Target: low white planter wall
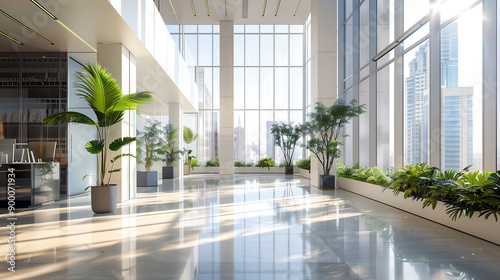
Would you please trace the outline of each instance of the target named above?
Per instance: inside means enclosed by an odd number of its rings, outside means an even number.
[[[310,179],[310,174],[309,170],[304,169],[300,168],[299,167],[299,172],[300,176],[306,178],[306,179]]]
[[[463,217],[459,218],[455,221],[452,221],[445,212],[447,206],[440,201],[434,210],[430,206],[422,209],[423,201],[415,201],[410,198],[404,200],[403,193],[396,197],[389,188],[384,191],[383,187],[377,185],[341,177],[337,177],[337,186],[342,189],[358,194],[421,217],[449,227],[500,245],[500,222],[496,222],[492,215],[487,221],[482,217],[477,217],[477,213],[473,218]]]
[[[267,168],[251,167],[235,167],[234,169],[234,173],[237,174],[285,174],[285,168],[283,167],[273,167]],[[194,167],[194,168],[191,173],[194,174],[218,174],[219,172],[219,167]],[[298,174],[299,173],[299,169],[298,167],[294,167],[294,174]]]

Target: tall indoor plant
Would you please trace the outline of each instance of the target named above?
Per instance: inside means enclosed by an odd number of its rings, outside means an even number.
[[[293,155],[297,144],[303,133],[302,131],[303,129],[298,125],[293,126],[289,124],[283,123],[273,124],[271,128],[271,132],[274,137],[275,146],[279,147],[283,154],[285,163],[285,175],[293,175]]]
[[[137,186],[153,186],[158,185],[158,171],[151,171],[151,168],[155,162],[163,160],[158,153],[162,140],[161,134],[163,133],[161,125],[158,121],[150,122],[144,126],[142,131],[137,130],[137,162],[140,164],[144,164],[146,171],[137,171]]]
[[[310,136],[310,140],[306,143],[305,147],[315,155],[322,166],[323,175],[320,176],[320,188],[335,188],[335,176],[329,174],[336,158],[340,157],[341,153],[340,146],[342,145],[340,138],[346,136],[340,134],[344,125],[348,123],[350,119],[356,117],[365,112],[365,105],[358,105],[356,100],[347,103],[342,99],[338,99],[332,106],[328,107],[318,101],[315,105],[314,111],[309,114],[311,120],[304,124],[304,131]]]
[[[184,175],[189,175],[190,171],[193,166],[192,161],[197,158],[195,157],[197,156],[191,155],[192,151],[193,150],[184,148],[184,157],[185,155],[184,164]],[[197,139],[198,135],[199,134],[194,134],[193,130],[191,128],[184,126],[183,129],[183,140],[186,145],[188,145],[192,143]]]
[[[182,155],[183,151],[178,149],[176,145],[176,139],[178,136],[178,129],[171,124],[167,124],[163,129],[162,138],[162,143],[159,149],[158,148],[158,153],[163,156],[163,161],[168,165],[163,167],[162,172],[162,179],[171,179],[175,177],[175,166],[173,166],[173,163],[181,159],[180,155]]]
[[[78,112],[64,112],[58,113],[44,119],[44,123],[49,125],[74,123],[94,126],[97,130],[98,138],[86,143],[85,147],[88,152],[96,156],[97,166],[96,186],[90,186],[91,190],[92,210],[97,213],[107,213],[112,212],[116,209],[117,203],[118,185],[111,183],[111,175],[122,170],[119,168],[113,169],[114,162],[124,156],[134,156],[131,154],[118,152],[122,147],[136,141],[136,137],[123,137],[116,139],[110,139],[110,131],[112,126],[121,122],[124,118],[125,111],[132,110],[137,110],[146,103],[152,101],[152,94],[149,92],[141,92],[127,95],[123,95],[121,88],[108,70],[98,65],[87,64],[83,69],[85,71],[77,73],[77,81],[75,84],[77,91],[77,95],[84,99],[94,112],[96,121],[89,116]]]

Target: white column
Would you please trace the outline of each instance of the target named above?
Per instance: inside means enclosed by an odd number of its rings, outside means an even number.
[[[121,87],[123,94],[128,94],[136,92],[136,60],[133,54],[121,44],[98,44],[97,60],[100,65],[108,69]],[[135,198],[137,189],[136,174],[136,158],[124,157],[114,163],[114,168],[122,168],[121,172],[112,174],[111,182],[118,184],[118,202],[123,202]],[[110,136],[112,140],[122,137],[136,137],[136,113],[132,111],[125,113],[124,119],[121,123],[114,126],[111,131]],[[121,149],[122,153],[136,154],[136,144],[134,143]]]
[[[176,145],[177,149],[182,150],[183,148],[183,124],[182,120],[183,114],[183,108],[181,104],[177,103],[169,103],[169,121],[174,127],[174,128],[178,129],[178,136],[176,140]],[[183,179],[183,158],[174,163],[175,169],[175,178]]]
[[[233,109],[234,105],[233,101],[234,91],[234,63],[233,59],[234,49],[234,26],[233,21],[221,21],[220,24],[220,104],[220,141],[219,145],[220,149],[219,153],[220,165],[220,175],[234,175],[233,138],[234,132]]]
[[[311,95],[312,103],[321,102],[327,106],[333,105],[337,98],[337,1],[325,0],[311,0],[311,76],[312,80],[311,89]],[[319,186],[319,177],[322,173],[322,167],[314,155],[311,155],[311,185],[315,186]]]

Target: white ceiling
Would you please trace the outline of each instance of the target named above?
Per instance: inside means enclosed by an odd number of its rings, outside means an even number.
[[[228,21],[232,20],[236,24],[304,24],[310,12],[311,0],[280,0],[267,0],[264,17],[262,14],[266,0],[248,0],[248,17],[242,19],[243,9],[243,0],[207,0],[210,12],[210,16],[207,15],[205,0],[192,0],[196,13],[194,17],[190,0],[154,0],[159,8],[164,20],[168,24],[219,24],[220,21]],[[276,8],[279,1],[280,3],[277,16],[275,16]],[[170,1],[176,13],[175,17]],[[298,5],[297,14],[294,13]]]

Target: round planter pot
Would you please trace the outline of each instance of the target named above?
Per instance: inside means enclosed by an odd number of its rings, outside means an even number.
[[[91,204],[93,212],[98,214],[107,213],[111,213],[115,211],[117,207],[118,185],[112,184],[113,185],[99,186],[91,186]]]
[[[285,166],[285,175],[293,175],[293,166]]]

